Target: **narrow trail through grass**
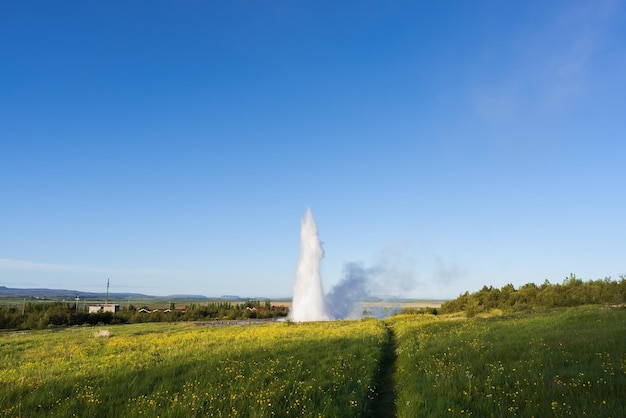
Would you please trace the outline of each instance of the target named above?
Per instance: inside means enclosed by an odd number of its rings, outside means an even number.
[[[377,381],[378,397],[373,406],[373,417],[378,418],[393,418],[397,416],[395,405],[396,394],[395,391],[395,382],[394,378],[396,366],[396,337],[394,332],[389,324],[385,324],[387,335],[387,341],[382,349],[381,365]]]

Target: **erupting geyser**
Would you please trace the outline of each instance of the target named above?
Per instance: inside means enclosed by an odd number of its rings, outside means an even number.
[[[326,309],[319,269],[321,260],[324,254],[318,234],[318,229],[309,207],[307,211],[301,222],[301,248],[297,271],[297,275],[295,283],[292,304],[290,312],[290,319],[297,322],[310,321],[321,321],[331,319]]]

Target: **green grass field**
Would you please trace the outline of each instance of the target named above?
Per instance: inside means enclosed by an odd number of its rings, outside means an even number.
[[[375,320],[366,321],[293,324],[283,323],[218,327],[200,327],[183,324],[149,324],[113,326],[105,330],[81,327],[65,329],[55,332],[26,332],[3,334],[0,341],[0,414],[4,416],[114,416],[118,417],[155,416],[185,417],[192,416],[319,416],[366,415],[374,397],[374,385],[381,349],[387,334],[381,323]]]
[[[200,327],[185,323],[173,324],[159,323],[94,327],[77,327],[31,332],[7,332],[0,334],[0,416],[15,417],[51,416],[138,417],[240,416],[249,417],[296,416],[352,417],[367,416],[429,417],[448,416],[576,416],[626,417],[623,399],[626,392],[626,309],[586,307],[544,313],[468,319],[414,314],[387,319],[294,324],[289,322],[218,327]]]
[[[446,321],[425,318],[420,322],[397,316],[392,321],[395,332],[397,357],[395,379],[398,417],[430,416],[523,417],[571,416],[578,417],[625,417],[626,411],[626,310],[594,307],[581,307],[547,313]]]

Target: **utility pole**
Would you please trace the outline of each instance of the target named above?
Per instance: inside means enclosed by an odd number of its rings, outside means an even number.
[[[104,305],[105,307],[108,306],[108,302],[109,288],[110,280],[108,277],[107,282],[107,288],[105,300],[105,304]]]

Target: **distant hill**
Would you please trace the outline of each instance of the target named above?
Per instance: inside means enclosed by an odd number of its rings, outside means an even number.
[[[77,296],[81,299],[104,300],[107,296],[105,292],[88,292],[76,290],[40,288],[11,288],[4,286],[0,286],[0,299],[7,298],[22,298],[42,300],[74,300]],[[242,297],[235,295],[225,295],[218,297],[209,297],[204,295],[192,294],[176,294],[164,296],[158,296],[129,292],[109,292],[108,298],[112,300],[129,299],[148,299],[178,301],[182,300],[187,301],[197,300],[202,301],[246,301],[251,299],[258,300],[270,300],[267,298],[258,298]]]
[[[210,299],[210,298],[204,295],[190,294],[175,294],[171,295],[165,296],[159,298],[166,298],[174,300],[196,300],[194,299],[205,300]]]
[[[78,296],[81,299],[104,299],[107,295],[103,292],[88,292],[75,290],[61,289],[37,288],[9,288],[5,286],[0,286],[0,298],[18,298],[41,299],[62,299],[71,300]],[[108,295],[109,299],[157,299],[166,298],[175,300],[186,299],[184,300],[197,299],[208,299],[205,295],[183,295],[157,296],[147,295],[140,293],[127,292],[115,293],[110,292]]]
[[[107,296],[105,292],[88,292],[76,290],[62,289],[36,288],[11,288],[4,286],[0,286],[0,299],[15,298],[22,298],[42,300],[74,300],[77,296],[82,300],[88,299],[95,300],[104,300]],[[236,295],[224,295],[217,297],[211,297],[203,295],[193,294],[176,294],[164,296],[158,296],[129,292],[120,292],[114,293],[110,292],[107,297],[111,300],[138,299],[147,299],[177,301],[194,301],[192,300],[218,302],[222,301],[239,302],[244,302],[250,300],[254,300],[280,302],[291,302],[291,297],[276,298],[258,297],[243,297]],[[380,295],[378,296],[370,296],[364,301],[369,302],[382,302],[403,303],[415,301],[417,299],[406,298],[402,298],[386,295]],[[432,299],[420,299],[420,301],[427,300]]]

